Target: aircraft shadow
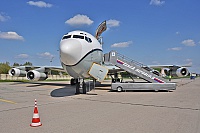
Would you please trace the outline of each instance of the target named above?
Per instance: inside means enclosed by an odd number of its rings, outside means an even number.
[[[26,86],[28,87],[41,86],[45,85],[56,86],[70,86],[72,85],[61,83],[55,83],[51,82],[53,83],[49,83],[43,82],[45,83],[39,82],[27,82],[30,84],[34,84],[32,85]]]
[[[36,82],[35,83],[31,83],[34,85],[30,85],[26,87],[34,87],[46,85],[53,86],[57,86],[62,88],[55,89],[50,93],[51,97],[62,97],[71,96],[75,95],[75,86],[71,86],[70,84],[60,83],[54,83],[56,82],[49,83],[43,82],[45,83],[38,82],[40,83]]]
[[[27,84],[26,88],[27,87],[31,87],[29,88],[33,87],[44,86],[46,85],[51,86],[56,86],[61,88],[55,89],[50,93],[51,97],[62,97],[71,96],[75,95],[75,86],[70,86],[72,85],[65,83],[67,84],[63,83],[59,83],[51,82],[53,83],[49,82],[51,83],[47,82],[18,82],[10,84],[12,85],[23,84]]]
[[[50,94],[52,97],[62,97],[71,96],[75,95],[75,86],[76,85],[72,86],[68,84],[65,84],[65,87],[53,90]],[[95,88],[96,90],[97,88],[100,89],[100,88],[97,87],[107,87],[111,85],[107,84],[97,84]],[[93,87],[93,86],[92,84],[90,87],[91,91]],[[82,89],[80,89],[80,92],[82,92]],[[86,89],[89,90],[89,88]],[[87,87],[89,87],[88,85]]]
[[[57,89],[54,90],[50,93],[51,97],[62,97],[71,96],[75,95],[75,88],[71,88],[66,87]]]
[[[72,85],[65,83],[67,84],[63,83],[59,83],[51,82],[53,83],[49,82],[51,83],[47,82],[27,82],[16,81],[10,85],[26,84],[32,84],[34,85],[29,85],[26,87],[32,87],[45,85],[58,86],[70,86]]]

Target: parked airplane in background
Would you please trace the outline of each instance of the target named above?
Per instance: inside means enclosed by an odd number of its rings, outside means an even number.
[[[123,71],[115,66],[113,66],[105,67],[104,62],[104,56],[102,46],[102,40],[101,35],[106,29],[106,21],[105,21],[100,24],[98,28],[97,27],[96,35],[94,36],[84,31],[73,31],[68,33],[63,36],[60,42],[60,59],[62,67],[50,67],[46,66],[42,67],[22,66],[16,67],[9,70],[9,74],[13,76],[21,77],[25,77],[25,76],[30,80],[46,80],[48,77],[48,72],[51,70],[65,71],[66,72],[72,77],[73,77],[71,80],[71,84],[76,83],[77,85],[76,93],[79,93],[79,88],[80,86],[84,86],[84,79],[87,78],[91,77],[97,80],[103,81],[102,80],[104,79],[108,72],[112,72],[116,73],[118,71]],[[188,74],[188,69],[184,67],[176,66],[163,66],[162,69],[161,73],[162,73],[166,75],[170,73],[171,75],[182,76],[187,76]]]

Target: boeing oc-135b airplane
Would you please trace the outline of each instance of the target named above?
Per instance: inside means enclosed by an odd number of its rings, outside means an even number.
[[[48,74],[50,70],[54,70],[63,71],[67,72],[72,78],[71,80],[71,84],[76,84],[76,93],[79,93],[79,88],[84,86],[85,82],[84,81],[85,78],[92,78],[96,80],[103,81],[107,74],[113,74],[115,75],[112,81],[116,81],[118,77],[116,76],[118,71],[126,71],[116,65],[112,65],[112,63],[105,63],[105,57],[103,53],[102,44],[102,39],[101,34],[107,29],[106,22],[107,21],[103,21],[98,27],[94,36],[84,31],[73,31],[69,32],[63,36],[60,42],[60,60],[62,67],[42,66],[44,67],[22,66],[16,67],[9,70],[9,74],[13,76],[22,77],[26,77],[30,80],[45,80],[48,78]],[[182,77],[183,76],[187,76],[189,72],[187,68],[185,67],[171,65],[163,66],[156,66],[156,68],[162,68],[161,74],[157,71],[147,66],[139,64],[142,70],[137,69],[130,64],[125,63],[121,60],[117,58],[117,62],[127,67],[133,69],[134,68],[136,73],[132,74],[142,74],[140,78],[146,79],[151,82],[151,81],[146,78],[152,78],[157,82],[162,83],[162,79],[154,75],[169,75]],[[145,71],[147,70],[153,73],[152,75]]]

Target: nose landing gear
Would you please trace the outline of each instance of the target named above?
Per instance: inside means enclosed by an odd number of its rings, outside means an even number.
[[[86,94],[87,90],[86,92],[86,82],[85,84],[84,79],[76,79],[76,84],[75,82],[76,86],[76,90],[75,94],[77,95],[80,94],[80,89],[82,89],[82,94]]]

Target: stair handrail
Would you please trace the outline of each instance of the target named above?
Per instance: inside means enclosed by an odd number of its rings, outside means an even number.
[[[145,65],[140,62],[134,60],[126,56],[116,52],[117,56],[122,59],[135,64],[141,67],[147,67],[147,65]]]

